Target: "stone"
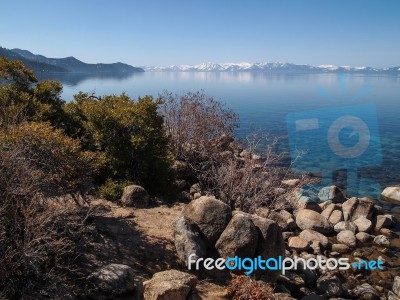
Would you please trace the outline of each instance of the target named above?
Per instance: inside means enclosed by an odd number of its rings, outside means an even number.
[[[386,247],[390,247],[390,242],[388,238],[383,235],[379,235],[375,237],[373,241],[375,245]]]
[[[361,242],[362,243],[367,243],[372,242],[372,241],[374,237],[371,235],[365,232],[360,232],[356,234],[356,236],[357,240]]]
[[[338,233],[337,238],[338,243],[344,244],[350,247],[355,247],[356,245],[356,238],[354,232],[353,232],[349,230],[345,230]]]
[[[394,292],[390,291],[389,290],[387,300],[400,300],[400,296],[397,296]]]
[[[343,203],[342,207],[344,219],[346,221],[353,221],[360,217],[361,216],[363,216],[369,219],[371,218],[373,211],[374,203],[373,205],[373,200],[368,198],[359,198],[353,197]]]
[[[294,187],[298,185],[300,181],[300,179],[285,179],[287,180],[282,180],[282,184],[289,187]]]
[[[183,214],[186,220],[197,225],[199,227],[202,238],[205,242],[207,247],[208,247],[214,244],[220,236],[231,219],[232,215],[230,207],[226,204],[212,197],[202,196],[196,200],[189,203],[185,208]]]
[[[363,216],[358,217],[353,223],[356,225],[359,232],[369,232],[372,228],[372,223],[370,220]]]
[[[327,274],[320,277],[317,281],[317,288],[318,288],[320,292],[324,293],[326,296],[331,297],[335,297],[339,296],[343,293],[343,289],[342,284],[338,277],[334,275]]]
[[[270,211],[268,208],[262,207],[260,207],[255,210],[255,215],[259,216],[263,218],[267,218],[268,220]]]
[[[195,287],[198,281],[194,275],[179,271],[175,270],[166,271],[155,273],[151,279],[143,283],[144,293],[144,300],[186,300],[189,294]]]
[[[193,200],[199,199],[202,195],[199,193],[197,192],[193,194]]]
[[[320,201],[331,201],[334,203],[343,203],[346,199],[343,194],[341,190],[336,186],[332,185],[333,186],[328,186],[321,189],[318,194],[318,199],[319,197]]]
[[[190,194],[193,195],[196,193],[200,193],[200,195],[202,190],[200,184],[198,183],[194,184],[190,187]]]
[[[306,209],[302,209],[297,213],[296,218],[296,223],[299,228],[303,230],[308,229],[310,229],[318,232],[324,234],[328,234],[333,230],[332,226],[326,218],[320,214],[312,210]]]
[[[298,203],[298,211],[306,209],[316,211],[314,212],[321,213],[322,211],[322,209],[317,202],[304,200],[305,199],[301,198],[300,199]]]
[[[353,232],[354,233],[356,233],[357,229],[357,227],[353,222],[347,221],[342,221],[338,223],[334,226],[334,231],[338,233],[345,230],[349,230]]]
[[[289,212],[282,210],[284,211],[279,212],[279,213],[274,211],[270,211],[268,215],[268,219],[270,219],[274,221],[281,227],[282,231],[287,231],[285,230],[293,229],[293,226],[295,226],[294,222],[293,217]]]
[[[333,244],[332,246],[332,250],[333,252],[337,252],[342,254],[347,253],[351,250],[350,249],[347,245],[343,244]]]
[[[396,220],[393,215],[389,215],[388,214],[384,215],[378,215],[376,218],[375,226],[375,230],[378,231],[382,228],[391,228],[396,224]]]
[[[173,232],[174,242],[178,257],[183,262],[188,266],[188,259],[191,254],[194,254],[193,260],[196,260],[205,256],[207,251],[206,246],[204,242],[201,238],[200,232],[196,225],[190,223],[182,216],[173,222]]]
[[[285,241],[289,239],[289,238],[294,236],[294,233],[289,231],[285,231],[287,232],[282,232],[282,236]]]
[[[385,228],[381,228],[379,231],[379,233],[389,238],[393,238],[397,237],[397,234],[393,231],[389,229]]]
[[[149,195],[146,190],[142,187],[138,185],[129,185],[124,188],[123,193],[121,199],[121,203],[124,205],[129,207],[144,208],[148,207],[149,203]]]
[[[364,300],[378,300],[380,299],[380,295],[379,294],[371,285],[367,283],[363,283],[355,288],[354,290],[353,288],[353,292],[357,297],[357,299]]]
[[[393,285],[392,289],[395,294],[400,297],[400,276],[395,276]]]
[[[109,264],[96,271],[92,273],[87,277],[85,290],[87,295],[92,298],[99,299],[108,299],[125,293],[131,291],[135,289],[134,276],[134,270],[130,267],[126,265],[120,264]]]
[[[321,246],[325,248],[328,246],[329,242],[327,237],[322,234],[315,231],[314,230],[306,229],[307,230],[303,230],[298,236],[307,242],[311,243],[313,241],[318,241],[321,245]]]
[[[187,203],[188,202],[191,200],[191,194],[186,191],[181,191],[178,196],[179,201]]]
[[[325,218],[329,219],[329,218],[334,210],[336,209],[336,204],[332,203],[329,204],[325,207],[321,213]]]
[[[236,213],[232,218],[223,232],[217,241],[215,245],[216,250],[222,258],[226,258],[233,257],[237,256],[242,258],[249,257],[253,257],[255,253],[257,245],[258,237],[258,231],[251,218],[248,214]]]
[[[400,205],[400,186],[396,186],[398,187],[389,187],[385,188],[381,194],[381,198],[385,201],[399,205]]]
[[[271,220],[254,215],[252,215],[252,220],[254,224],[258,230],[258,241],[255,255],[256,257],[260,256],[264,259],[272,258],[279,259],[279,256],[285,257],[285,247],[283,238],[281,230],[277,223]],[[276,280],[279,276],[281,272],[278,270],[256,270],[256,274],[261,274],[266,277],[268,281],[272,282]]]
[[[329,218],[328,217],[329,222],[333,225],[335,225],[340,222],[343,221],[343,214],[341,210],[337,210],[335,209],[331,214]]]
[[[297,236],[289,238],[289,244],[288,242],[289,247],[297,251],[303,251],[308,249],[309,247],[309,242],[308,242],[301,238]]]
[[[400,239],[395,239],[391,240],[391,248],[396,249],[400,249]]]
[[[352,197],[343,203],[342,208],[344,219],[346,221],[351,220],[351,217],[353,212],[356,208],[358,204],[358,200],[356,197]]]

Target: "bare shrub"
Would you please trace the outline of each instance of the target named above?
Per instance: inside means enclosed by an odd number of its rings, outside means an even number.
[[[263,282],[252,280],[249,276],[241,275],[236,277],[232,279],[228,288],[228,294],[230,299],[237,300],[270,300],[274,298],[272,296],[273,292],[273,288],[269,285]]]
[[[84,192],[90,185],[90,174],[93,158],[91,154],[81,152],[79,142],[64,136],[59,130],[55,130],[45,123],[23,123],[0,133],[0,290],[9,298],[19,298],[36,293],[52,298],[63,289],[68,289],[69,283],[74,281],[70,278],[79,278],[80,271],[77,264],[84,233],[87,227],[83,224],[91,210],[83,197],[77,197],[76,193]],[[76,201],[60,202],[60,197],[66,193],[71,193]]]

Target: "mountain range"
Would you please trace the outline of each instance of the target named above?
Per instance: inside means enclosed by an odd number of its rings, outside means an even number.
[[[123,73],[144,72],[143,68],[134,67],[130,65],[118,62],[118,63],[105,64],[103,63],[91,64],[85,63],[73,57],[59,58],[48,58],[42,55],[36,55],[26,50],[16,49],[8,49],[0,47],[0,56],[4,56],[13,60],[21,60],[27,67],[32,69],[37,73],[85,73],[89,74],[108,73]]]
[[[250,63],[222,63],[222,64],[207,62],[209,63],[203,63],[196,65],[175,65],[156,67],[143,67],[147,71],[163,71],[198,72],[198,71],[205,72],[229,72],[246,71],[284,73],[348,73],[373,74],[377,73],[382,74],[400,74],[400,67],[396,67],[381,69],[369,67],[356,67],[344,66],[324,65],[316,66],[304,64],[296,64],[280,62]]]

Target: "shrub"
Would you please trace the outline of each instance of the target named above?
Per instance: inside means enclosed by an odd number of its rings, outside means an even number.
[[[74,130],[80,138],[85,149],[100,152],[101,169],[96,178],[98,185],[105,183],[108,179],[119,182],[128,181],[134,181],[142,185],[153,195],[170,195],[173,191],[174,175],[172,171],[172,156],[168,150],[168,140],[163,129],[163,119],[157,112],[160,103],[149,96],[134,101],[125,94],[118,96],[108,96],[98,99],[83,93],[75,95],[75,100],[66,106],[66,110],[78,128]]]
[[[263,282],[253,280],[249,277],[245,275],[237,276],[232,279],[228,288],[228,294],[230,299],[237,300],[269,300],[273,299],[272,294],[273,294],[273,290],[271,286]]]
[[[123,190],[126,186],[134,184],[134,182],[125,180],[119,181],[108,179],[99,189],[99,196],[105,199],[113,201],[117,201],[120,200],[123,192]]]

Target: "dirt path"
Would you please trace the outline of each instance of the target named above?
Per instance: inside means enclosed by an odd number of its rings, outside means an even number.
[[[87,255],[91,255],[91,259],[98,267],[110,263],[119,263],[126,264],[132,267],[135,271],[138,281],[148,280],[156,272],[171,269],[175,269],[187,271],[184,265],[179,262],[175,252],[172,229],[172,222],[182,214],[185,204],[178,203],[170,207],[166,205],[161,205],[145,209],[137,209],[125,207],[121,207],[112,202],[101,200],[96,200],[92,202],[95,213],[94,222],[99,233],[100,233],[93,245],[94,252]],[[201,280],[197,286],[201,299],[221,299],[218,296],[223,294],[224,288],[211,282]]]

